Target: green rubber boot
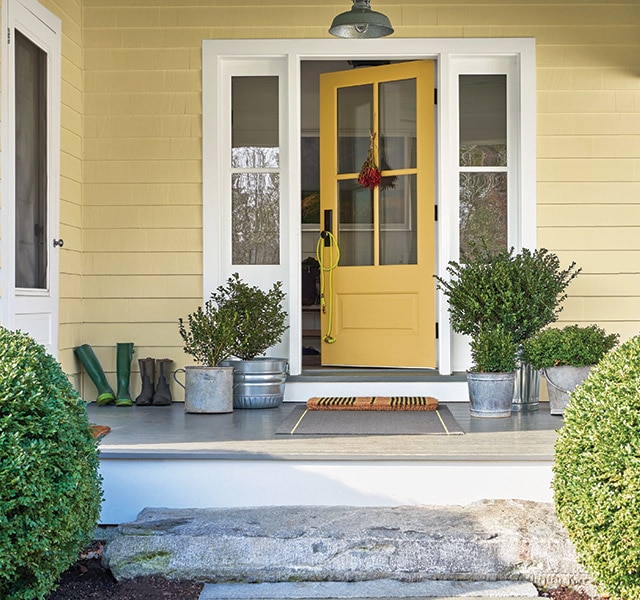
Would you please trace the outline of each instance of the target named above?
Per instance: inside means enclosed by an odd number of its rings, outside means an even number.
[[[134,353],[134,343],[117,343],[117,359],[116,363],[117,373],[117,383],[116,406],[132,406],[133,402],[130,395],[129,389],[131,365],[131,361]]]
[[[80,362],[96,387],[98,392],[96,401],[99,406],[103,406],[115,402],[115,395],[106,378],[105,374],[99,361],[90,345],[84,344],[73,349]]]

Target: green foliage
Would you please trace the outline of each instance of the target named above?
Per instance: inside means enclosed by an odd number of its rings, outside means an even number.
[[[184,350],[204,366],[215,366],[232,355],[244,360],[250,360],[263,353],[269,348],[280,341],[287,328],[286,322],[287,314],[282,307],[285,295],[282,289],[282,282],[278,281],[266,292],[255,286],[250,286],[235,273],[212,294],[204,309],[200,307],[188,317],[187,326],[179,319],[179,331],[185,343]]]
[[[516,353],[517,347],[510,333],[501,324],[490,326],[483,324],[472,338],[470,343],[472,359],[475,364],[471,371],[498,373],[515,371],[516,366]]]
[[[250,286],[239,278],[237,273],[228,279],[226,286],[220,286],[214,296],[219,304],[229,308],[237,315],[236,324],[236,336],[232,352],[233,355],[243,360],[250,360],[264,353],[272,346],[281,341],[282,337],[288,326],[286,324],[287,314],[282,307],[285,295],[282,289],[282,281],[275,282],[269,291],[264,291],[256,286]]]
[[[192,355],[196,362],[203,366],[212,367],[227,359],[232,354],[236,337],[236,329],[237,315],[231,307],[220,304],[213,293],[203,307],[199,307],[192,313],[188,315],[186,326],[183,319],[179,318],[179,332],[184,342],[184,349],[185,353]]]
[[[616,334],[608,334],[601,328],[595,325],[581,327],[577,325],[570,325],[561,329],[549,328],[535,334],[523,343],[523,360],[531,365],[536,369],[565,365],[578,367],[594,365],[598,363],[606,353],[616,346],[620,337]]]
[[[29,336],[0,328],[0,598],[19,600],[41,599],[54,587],[61,573],[74,563],[80,551],[91,538],[98,519],[102,497],[101,482],[98,472],[98,451],[87,418],[85,405],[73,388],[57,361]]]
[[[613,600],[637,600],[640,596],[640,462],[640,335],[609,353],[592,369],[588,378],[572,394],[555,447],[554,478],[553,482],[556,511],[560,520],[566,528],[581,561],[594,578],[603,594],[610,595]]]
[[[514,248],[493,254],[474,247],[466,263],[450,261],[447,268],[449,280],[436,276],[438,286],[448,298],[452,329],[456,332],[473,336],[477,334],[482,325],[495,326],[500,324],[511,333],[514,342],[518,344],[549,323],[556,321],[561,310],[560,305],[567,295],[565,291],[571,281],[580,271],[573,262],[567,269],[561,269],[558,257],[544,248],[532,251],[524,249],[516,255]]]

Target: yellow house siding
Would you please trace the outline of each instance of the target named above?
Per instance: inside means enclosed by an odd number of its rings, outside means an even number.
[[[640,99],[640,9],[635,2],[613,4],[593,2],[583,16],[582,8],[574,25],[547,29],[538,39],[538,244],[556,250],[564,261],[575,260],[584,270],[570,288],[570,296],[561,317],[564,322],[596,322],[626,338],[639,332],[640,280],[638,276],[640,260]],[[602,17],[601,26],[592,27],[587,21],[587,14]]]
[[[131,3],[85,2],[85,66],[83,259],[84,341],[95,345],[109,377],[115,369],[115,343],[133,340],[137,357],[173,357],[178,368],[187,360],[182,351],[176,321],[202,303],[202,282],[201,47],[202,38],[211,37],[212,29],[199,23],[189,28],[177,26],[177,6],[136,6]],[[137,374],[132,377],[132,393],[137,393],[139,386]]]
[[[175,321],[201,303],[202,288],[201,41],[207,38],[275,38],[328,37],[327,28],[334,14],[349,9],[346,2],[301,3],[296,0],[219,1],[137,0],[86,0],[82,3],[83,65],[82,258],[83,320],[82,341],[94,344],[108,371],[113,371],[116,341],[135,341],[138,356],[170,356],[179,365],[189,361],[182,350]],[[562,318],[565,322],[596,322],[627,337],[640,329],[638,275],[640,260],[640,33],[640,11],[635,0],[609,2],[593,0],[537,1],[423,1],[378,2],[374,8],[390,15],[398,37],[535,37],[537,42],[538,243],[559,254],[565,263],[575,259],[584,272],[572,285]],[[78,164],[68,160],[65,169],[74,174]],[[63,183],[69,194],[76,189]]]

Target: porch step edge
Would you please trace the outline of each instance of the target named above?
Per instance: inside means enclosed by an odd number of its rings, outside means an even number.
[[[400,598],[404,599],[415,598],[491,598],[495,600],[530,600],[538,597],[537,590],[533,584],[523,581],[482,581],[428,580],[413,582],[406,582],[389,579],[381,579],[372,581],[352,582],[294,582],[235,584],[205,584],[200,596],[199,600],[278,600],[282,599],[301,600],[340,599],[368,600]]]

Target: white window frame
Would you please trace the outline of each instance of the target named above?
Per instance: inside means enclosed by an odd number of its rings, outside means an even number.
[[[402,60],[431,59],[436,62],[436,85],[439,91],[436,115],[436,202],[440,210],[436,231],[436,273],[445,274],[448,261],[457,259],[459,242],[458,75],[472,73],[506,73],[508,84],[509,244],[519,249],[536,246],[535,40],[530,38],[434,39],[387,39],[381,40],[204,40],[203,46],[203,300],[234,271],[255,284],[265,284],[276,279],[283,280],[287,294],[290,329],[287,338],[272,354],[288,354],[291,374],[301,373],[301,333],[300,248],[301,244],[300,191],[300,64],[306,60],[379,59]],[[280,78],[281,201],[281,262],[279,266],[267,265],[235,266],[231,264],[230,191],[224,185],[227,180],[225,160],[230,143],[230,76],[239,74],[278,74]],[[446,303],[439,294],[437,319],[439,323],[438,368],[441,375],[468,368],[467,343],[452,333]]]

